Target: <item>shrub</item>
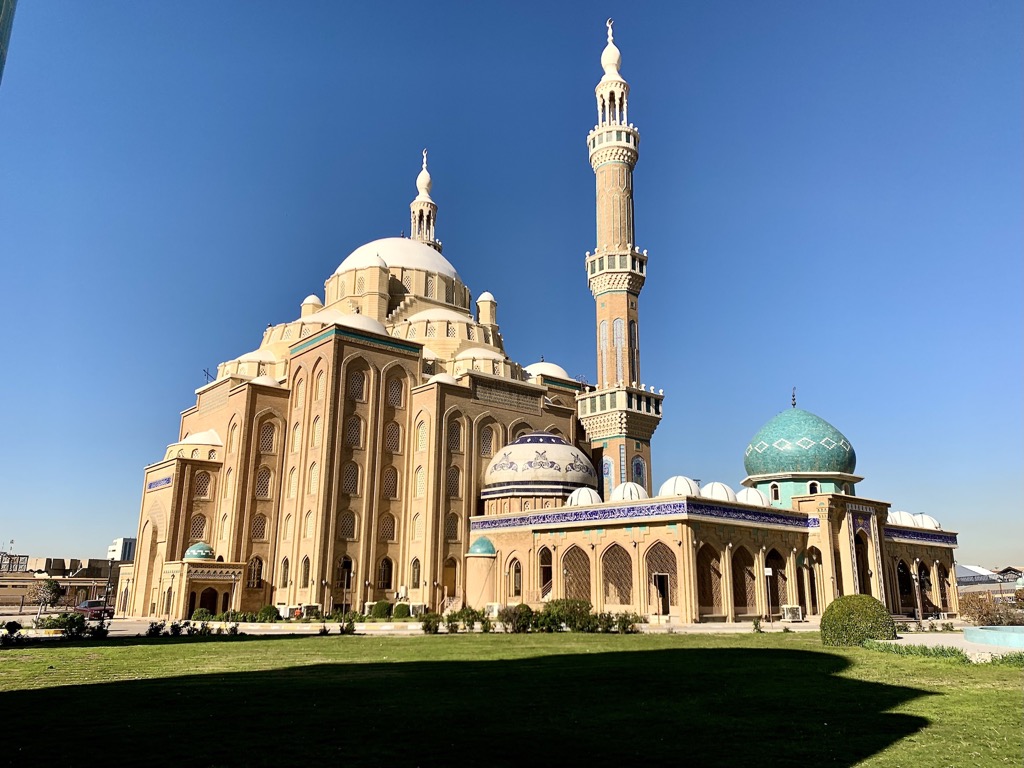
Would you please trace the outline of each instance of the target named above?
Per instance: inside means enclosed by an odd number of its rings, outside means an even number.
[[[272,605],[264,605],[256,614],[256,621],[263,623],[270,623],[278,621],[281,619],[280,613],[276,607]]]
[[[638,614],[631,612],[623,612],[615,615],[616,630],[621,634],[633,634],[638,632],[638,624],[645,623],[645,619]]]
[[[755,617],[753,620],[752,632],[757,633],[763,633],[763,630],[761,626],[761,620],[759,617]]]
[[[14,635],[18,633],[23,627],[19,622],[11,620],[5,623],[4,628],[9,635]]]
[[[46,617],[36,620],[35,624],[36,628],[43,629],[53,629],[60,630],[65,638],[79,638],[84,636],[86,631],[87,623],[84,615],[76,613],[62,613],[52,617]]]
[[[209,610],[205,608],[198,608],[193,613],[191,617],[191,621],[198,621],[203,622],[212,620],[213,616]]]
[[[883,640],[896,638],[895,624],[890,614],[883,604],[869,595],[846,595],[836,599],[826,608],[820,623],[822,643],[827,646],[847,646],[860,645],[867,639]]]
[[[182,629],[182,625],[175,621],[170,624],[169,631],[170,636],[177,637],[181,635]]]
[[[456,618],[461,621],[465,630],[470,633],[475,630],[476,623],[480,621],[484,618],[483,612],[474,609],[470,607],[465,607],[455,613]]]
[[[355,635],[355,623],[354,612],[350,612],[346,613],[339,624],[339,634],[346,635]]]
[[[960,597],[960,615],[975,625],[984,626],[1024,625],[1024,613],[1016,606],[1021,605],[1015,599],[1010,602],[997,602],[989,593],[968,593]]]
[[[488,616],[484,615],[480,622],[481,628],[481,633],[491,633],[493,626],[491,619]]]
[[[411,614],[409,603],[399,603],[394,606],[393,615],[393,619],[404,619],[409,618]]]
[[[92,639],[105,639],[109,634],[109,629],[106,622],[101,619],[97,624],[89,626],[85,629],[85,635]]]
[[[946,646],[903,645],[879,642],[868,638],[862,645],[867,649],[880,652],[903,656],[911,656],[941,658],[951,658],[964,663],[970,663],[970,659],[964,651],[958,648]]]
[[[158,637],[162,635],[165,627],[165,622],[150,621],[146,633],[146,637]],[[172,634],[173,632],[173,628],[177,624],[172,624]]]
[[[550,613],[553,620],[570,631],[585,631],[591,623],[591,605],[588,600],[558,599],[547,603],[542,613]]]
[[[330,629],[325,625],[327,624],[322,624],[318,631],[318,635],[323,636],[330,634]]]
[[[503,607],[498,611],[498,620],[502,623],[504,632],[519,634],[528,632],[533,622],[534,612],[527,604],[517,604]]]
[[[954,631],[954,626],[952,622],[943,622],[941,625],[941,632],[950,632]]]
[[[390,617],[392,613],[392,604],[387,601],[378,601],[373,604],[371,611],[371,617],[377,619],[386,619]]]
[[[430,612],[424,614],[421,618],[421,625],[422,631],[426,634],[438,634],[439,629],[442,622],[443,618],[440,614],[434,612]]]
[[[996,656],[992,656],[991,663],[995,665],[1008,666],[1020,668],[1024,668],[1024,652],[1014,652]]]
[[[451,612],[445,617],[444,621],[448,634],[457,634],[461,624],[461,619],[460,612]]]
[[[546,607],[544,610],[534,613],[532,617],[532,628],[536,631],[548,633],[560,632],[563,628],[562,622],[558,620],[554,612],[548,611]]]
[[[616,619],[614,615],[609,612],[602,612],[594,615],[596,631],[600,633],[610,633],[614,631],[616,627]]]

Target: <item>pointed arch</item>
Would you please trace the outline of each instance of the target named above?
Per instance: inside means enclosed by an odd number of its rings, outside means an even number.
[[[601,559],[603,597],[605,604],[628,606],[632,604],[633,569],[632,564],[632,559],[627,550],[618,544],[613,543],[604,552]]]
[[[754,558],[745,546],[739,546],[734,549],[732,556],[732,597],[735,617],[758,615],[757,604],[757,585]]]
[[[263,586],[263,561],[259,556],[254,556],[248,561],[247,574],[247,580],[246,584],[247,588],[259,588]]]
[[[590,559],[584,550],[572,544],[562,557],[562,563],[564,579],[564,594],[567,599],[571,599],[591,601],[591,568]]]
[[[723,615],[721,558],[719,552],[709,544],[704,544],[699,549],[697,555],[697,572],[698,612],[700,617],[712,615]]]
[[[350,510],[345,510],[339,513],[337,534],[338,538],[344,540],[353,540],[357,538],[356,534],[357,530],[356,517],[355,513]]]

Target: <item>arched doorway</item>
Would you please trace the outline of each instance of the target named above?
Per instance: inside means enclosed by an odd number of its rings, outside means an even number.
[[[217,601],[218,595],[217,590],[213,587],[207,587],[199,594],[199,608],[204,608],[212,614],[218,613]]]
[[[897,565],[897,582],[899,598],[899,613],[909,616],[916,616],[916,601],[914,595],[914,588],[913,579],[909,568],[905,561],[900,560]]]
[[[664,542],[657,542],[647,551],[645,559],[648,589],[649,589],[648,604],[651,612],[660,615],[670,615],[672,606],[678,606],[678,573],[676,555]]]
[[[821,551],[815,547],[810,547],[807,551],[804,566],[806,570],[808,596],[808,611],[810,615],[820,615],[819,589],[818,577],[821,561]]]
[[[734,551],[732,558],[732,594],[734,613],[736,619],[757,616],[756,589],[756,580],[753,555],[745,548],[741,546]]]
[[[458,582],[458,561],[453,557],[448,557],[443,564],[442,577],[442,585],[445,598],[455,598],[458,594],[457,586]]]
[[[859,531],[855,538],[855,551],[858,581],[858,590],[860,594],[871,595],[871,582],[869,552],[867,536],[865,532]]]
[[[553,576],[552,553],[550,549],[546,547],[542,547],[538,552],[539,572],[540,596],[542,600],[548,597],[551,593]]]
[[[938,566],[940,607],[943,612],[949,611],[949,575],[947,570],[944,565],[940,564]]]
[[[700,618],[715,616],[721,618],[723,614],[721,563],[719,553],[709,545],[705,544],[698,550],[697,563],[698,613]]]
[[[781,615],[781,605],[788,600],[786,565],[785,560],[778,551],[772,549],[768,554],[765,561],[765,567],[771,570],[771,575],[766,575],[768,588],[769,606],[769,613],[773,615]]]
[[[926,563],[922,562],[918,564],[918,584],[920,591],[920,596],[922,612],[922,619],[938,612],[934,597],[930,571]]]
[[[568,599],[591,601],[591,571],[589,558],[583,550],[574,545],[568,549],[563,557],[564,595]]]

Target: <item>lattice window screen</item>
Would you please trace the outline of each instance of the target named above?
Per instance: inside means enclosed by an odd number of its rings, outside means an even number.
[[[257,540],[265,540],[267,536],[267,517],[261,514],[257,514],[252,520],[251,535],[252,539]]]
[[[397,423],[391,422],[385,428],[384,442],[385,446],[385,450],[393,454],[397,454],[401,452],[401,428]]]
[[[414,540],[418,541],[422,539],[423,535],[423,518],[418,512],[413,519],[413,534]]]
[[[396,499],[398,496],[398,472],[396,468],[392,467],[386,467],[382,473],[382,490],[381,494],[383,498],[390,499]]]
[[[701,613],[722,614],[722,577],[720,559],[718,553],[706,545],[700,549],[697,560],[698,600]]]
[[[480,455],[483,457],[489,457],[493,455],[493,429],[489,427],[485,427],[481,430],[480,437]]]
[[[348,463],[343,470],[342,485],[342,492],[349,494],[358,494],[359,469],[357,465],[353,463]]]
[[[312,494],[317,492],[319,480],[319,467],[317,463],[313,463],[310,467],[309,474],[308,493]]]
[[[259,557],[254,557],[249,561],[247,573],[247,588],[257,588],[262,586],[263,562]]]
[[[573,546],[568,550],[563,558],[563,568],[567,571],[564,575],[565,583],[565,595],[566,599],[591,600],[590,577],[590,562],[588,557],[579,547]]]
[[[446,475],[446,492],[448,497],[453,498],[459,498],[461,494],[461,473],[459,468],[454,466],[448,468]]]
[[[312,538],[314,531],[315,520],[312,511],[308,511],[305,516],[304,521],[303,538]]]
[[[353,371],[349,373],[348,386],[348,395],[350,399],[357,401],[363,401],[365,396],[365,374],[360,371]]]
[[[379,539],[382,541],[395,541],[396,537],[396,521],[394,516],[388,513],[386,513],[381,516],[379,524]]]
[[[404,388],[402,379],[396,377],[389,379],[387,386],[387,404],[392,407],[397,408],[402,407],[403,401],[403,396]]]
[[[289,483],[288,494],[289,498],[293,498],[297,495],[298,481],[297,469],[293,467],[289,473]]]
[[[345,429],[345,442],[348,447],[357,447],[361,446],[362,426],[361,419],[357,416],[351,416],[346,420]]]
[[[425,494],[425,473],[422,467],[418,467],[415,471],[415,494],[417,498],[423,497]]]
[[[456,420],[449,422],[447,440],[449,450],[453,452],[460,452],[462,448],[462,429],[461,424]]]
[[[632,603],[632,561],[630,556],[624,548],[618,545],[612,545],[604,554],[602,558],[603,582],[604,599],[608,603],[619,605],[628,605]]]
[[[190,540],[200,540],[204,538],[206,526],[206,517],[200,514],[192,516],[190,523]]]
[[[356,519],[355,514],[351,511],[346,510],[341,513],[338,524],[338,535],[339,539],[352,540],[356,538]]]
[[[322,371],[317,374],[315,386],[315,398],[318,402],[324,399],[326,391],[326,374]]]
[[[301,445],[301,439],[302,431],[300,423],[294,423],[292,430],[292,443],[291,448],[292,452],[299,452]]]
[[[314,448],[318,448],[321,446],[323,431],[323,424],[320,417],[316,417],[313,423],[311,445]]]
[[[416,430],[417,442],[417,450],[422,451],[426,450],[427,444],[427,427],[424,422],[420,422],[417,426]]]
[[[273,424],[265,424],[261,426],[259,441],[259,450],[264,453],[272,453],[274,450],[275,434],[275,428]]]
[[[200,472],[195,475],[195,497],[204,499],[209,497],[211,484],[211,477],[209,473],[205,472]]]
[[[733,604],[737,613],[744,614],[756,613],[756,583],[753,556],[744,548],[739,548],[734,553],[732,559],[732,588]]]
[[[459,541],[460,539],[460,526],[459,524],[460,520],[458,515],[450,512],[445,519],[445,539],[450,542]]]

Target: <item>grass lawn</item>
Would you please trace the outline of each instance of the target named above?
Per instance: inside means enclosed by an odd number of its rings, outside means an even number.
[[[1024,755],[1024,670],[1004,666],[966,665],[945,659],[902,657],[859,649],[824,649],[815,633],[754,635],[475,635],[469,636],[240,638],[232,641],[118,639],[82,645],[53,644],[0,652],[0,763],[62,765],[76,764],[279,765],[301,764],[419,766],[481,765],[647,765],[954,766],[1020,766]]]

